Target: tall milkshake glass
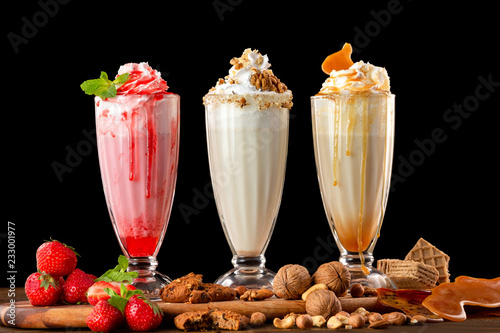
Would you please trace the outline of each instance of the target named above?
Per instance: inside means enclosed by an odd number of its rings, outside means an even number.
[[[340,252],[340,261],[351,271],[352,283],[358,282],[371,287],[395,288],[393,282],[384,274],[373,267],[373,251],[379,236],[388,197],[393,155],[394,138],[395,96],[389,92],[389,78],[385,69],[360,61],[345,69],[333,70],[319,93],[311,98],[314,149],[319,183],[326,215]]]
[[[150,299],[158,299],[159,290],[171,281],[168,277],[156,271],[158,263],[156,258],[164,237],[170,216],[177,174],[179,138],[179,95],[166,92],[167,86],[156,71],[152,70],[146,63],[123,65],[118,74],[130,73],[130,79],[118,89],[118,93],[115,97],[103,99],[96,97],[95,102],[98,154],[105,197],[113,227],[123,252],[129,259],[129,271],[136,271],[138,276],[132,283],[144,292]]]
[[[234,268],[218,278],[215,283],[233,287],[241,285],[251,288],[264,288],[271,289],[275,273],[265,267],[265,251],[269,243],[275,224],[281,200],[284,181],[287,152],[289,112],[292,96],[290,91],[268,69],[267,56],[261,56],[258,52],[246,49],[242,57],[233,59],[229,77],[219,82],[215,88],[204,97],[206,116],[207,139],[210,169],[215,199],[221,223],[233,255],[232,261]],[[259,88],[254,85],[259,75]]]

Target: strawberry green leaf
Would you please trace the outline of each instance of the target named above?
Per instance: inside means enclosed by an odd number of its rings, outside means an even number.
[[[41,281],[40,283],[40,287],[43,287],[46,291],[51,286],[54,288],[58,288],[60,284],[59,283],[59,282],[54,279],[51,275],[44,273],[46,272],[41,272],[41,275],[37,278]]]
[[[45,240],[44,242],[48,243],[52,242],[56,242],[60,243],[66,247],[67,248],[73,251],[76,256],[81,257],[75,250],[75,248],[59,241],[57,240],[51,238],[53,237],[50,237],[50,240]]]

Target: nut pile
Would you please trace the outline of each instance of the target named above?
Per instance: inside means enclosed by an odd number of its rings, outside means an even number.
[[[353,298],[378,295],[374,288],[365,287],[359,283],[350,284],[351,278],[349,271],[339,262],[335,261],[321,265],[312,277],[304,266],[291,264],[283,266],[278,272],[273,283],[273,288],[277,297],[288,299],[304,299],[306,314],[291,313],[282,318],[274,318],[273,325],[277,328],[284,328],[288,329],[296,326],[302,329],[309,329],[313,327],[326,327],[332,329],[344,328],[348,329],[368,327],[374,329],[379,329],[394,325],[403,325],[407,324],[418,325],[426,322],[426,317],[418,315],[410,317],[401,312],[394,312],[382,314],[368,311],[361,307],[351,313],[343,311],[339,297],[344,296],[349,292]]]
[[[330,329],[342,329],[340,328],[351,329],[362,328],[366,327],[374,329],[381,329],[397,325],[420,325],[426,322],[426,318],[422,316],[418,315],[410,317],[401,312],[394,312],[382,314],[375,312],[370,312],[361,307],[350,314],[344,311],[340,311],[326,319],[323,315],[300,314],[291,313],[282,318],[275,318],[273,324],[275,328],[289,329],[295,326],[301,329],[309,329],[313,327],[326,327]]]

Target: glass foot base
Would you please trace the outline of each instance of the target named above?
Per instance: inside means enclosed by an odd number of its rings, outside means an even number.
[[[273,290],[273,282],[276,274],[272,271],[264,267],[265,260],[264,256],[256,257],[244,257],[234,256],[232,262],[235,267],[218,278],[214,283],[230,287],[244,286],[248,289],[266,289]]]
[[[151,301],[162,300],[159,296],[161,288],[173,281],[167,276],[156,271],[157,264],[156,258],[150,257],[145,257],[143,258],[129,258],[129,264],[128,271],[134,271],[138,273],[138,277],[133,280],[132,285],[144,292],[144,295],[148,297]]]
[[[140,276],[133,281],[132,284],[134,286],[138,289],[142,290],[147,297],[152,301],[161,300],[159,296],[160,291],[164,286],[169,284],[172,280],[165,275],[155,271],[147,276],[142,277]]]

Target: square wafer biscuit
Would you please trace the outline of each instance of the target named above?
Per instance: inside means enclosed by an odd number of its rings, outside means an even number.
[[[377,260],[377,268],[388,276],[395,284],[400,289],[410,289],[427,290],[435,287],[439,276],[437,269],[432,266],[410,260],[387,259]]]
[[[416,244],[405,257],[405,260],[412,260],[426,264],[434,267],[438,270],[439,274],[438,282],[441,283],[450,282],[448,269],[450,257],[446,254],[438,249],[427,241],[422,238],[420,238]]]

